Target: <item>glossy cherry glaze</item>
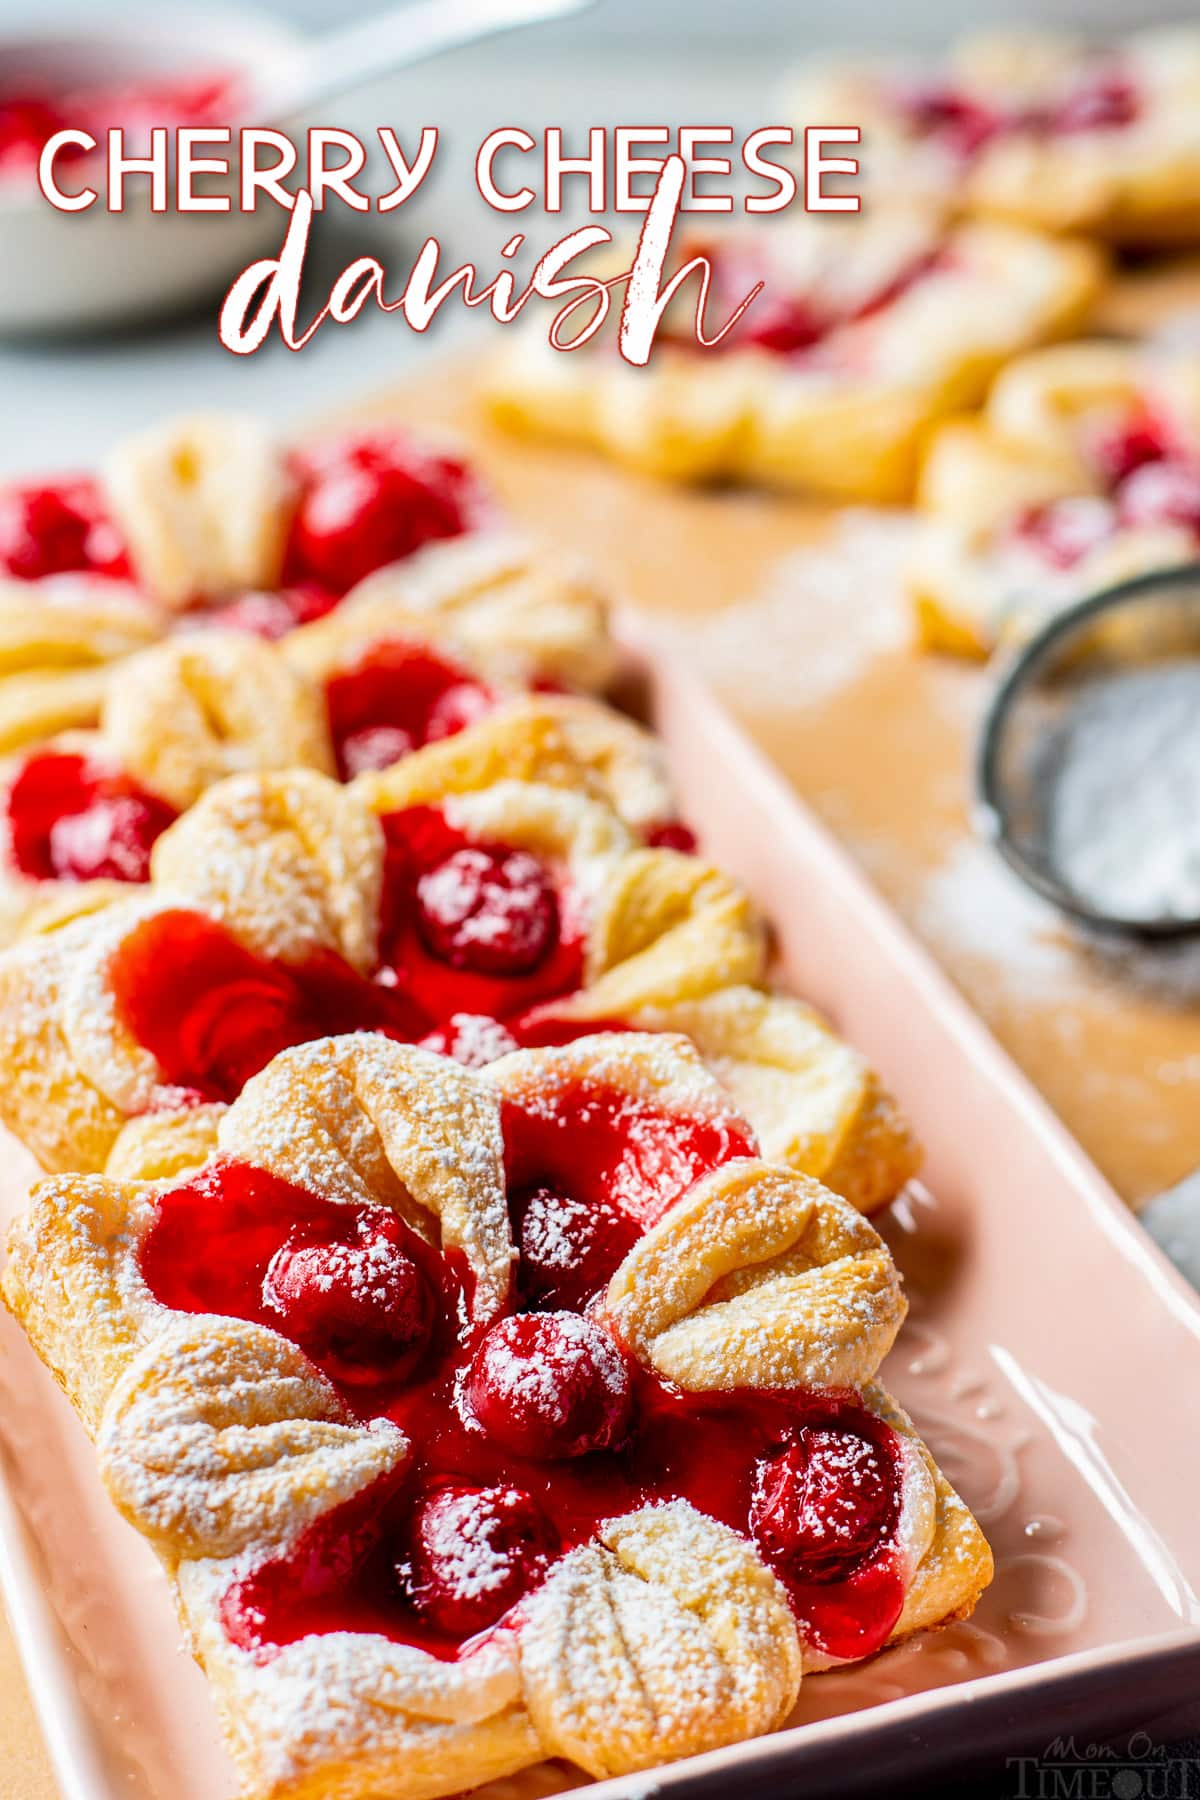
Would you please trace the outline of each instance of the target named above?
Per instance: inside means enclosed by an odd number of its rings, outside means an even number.
[[[353,664],[338,671],[325,683],[328,718],[341,778],[345,780],[365,771],[385,768],[425,744],[452,736],[485,715],[495,705],[495,692],[464,669],[422,644],[388,641],[367,647]]]
[[[523,849],[471,839],[434,807],[416,807],[382,817],[387,850],[381,958],[408,999],[428,1018],[431,1028],[460,1013],[509,1022],[542,1003],[578,989],[583,975],[584,927],[570,883]]]
[[[649,847],[670,849],[687,854],[694,854],[698,848],[698,839],[694,830],[681,819],[668,819],[644,829],[643,836],[645,842]]]
[[[236,102],[235,84],[229,76],[213,75],[119,85],[110,83],[50,92],[37,81],[0,99],[0,176],[19,176],[34,180],[42,148],[59,131],[67,127],[87,130],[103,144],[107,130],[122,127],[129,135],[148,140],[152,126],[173,127],[232,122],[231,109]],[[86,154],[80,147],[68,146],[59,156],[65,161],[78,161]]]
[[[732,1159],[758,1154],[754,1139],[733,1116],[699,1118],[685,1112],[667,1112],[606,1083],[575,1079],[554,1088],[544,1087],[527,1105],[507,1100],[502,1113],[512,1235],[521,1253],[516,1276],[518,1301],[523,1308],[584,1310],[606,1285],[629,1249],[699,1179]]]
[[[138,883],[148,881],[151,850],[156,839],[177,816],[173,808],[120,771],[80,754],[47,751],[27,757],[9,784],[5,801],[9,850],[13,864],[24,875],[41,880],[82,881],[100,879]]]
[[[606,1204],[616,1206],[643,1230],[651,1228],[695,1181],[732,1160],[759,1154],[750,1128],[732,1112],[699,1116],[683,1110],[668,1110],[603,1081],[578,1077],[542,1086],[528,1102],[506,1100],[503,1110],[505,1161],[510,1193],[547,1187],[590,1208]]]
[[[338,1205],[287,1181],[232,1159],[219,1159],[163,1196],[139,1255],[142,1274],[159,1301],[181,1312],[217,1312],[267,1325],[294,1339],[343,1388],[378,1388],[454,1354],[460,1334],[468,1327],[473,1281],[462,1257],[433,1249],[389,1207]]]
[[[1200,544],[1200,463],[1164,421],[1143,404],[1135,404],[1122,417],[1095,430],[1082,447],[1104,493],[1067,496],[1023,511],[1006,531],[1011,542],[1031,550],[1053,569],[1068,570],[1123,529],[1169,528],[1191,532]]]
[[[175,908],[151,915],[127,936],[109,966],[118,1018],[160,1064],[165,1082],[197,1100],[229,1100],[280,1051],[318,1037],[361,1030],[378,1031],[402,1041],[414,1041],[427,1027],[394,989],[364,978],[331,952],[294,966],[254,954],[216,922],[199,913]]]
[[[757,284],[763,285],[740,320],[713,349],[722,350],[757,348],[779,356],[795,358],[824,353],[825,340],[837,329],[867,319],[895,301],[926,276],[949,265],[949,254],[941,248],[918,252],[886,280],[851,304],[832,304],[826,297],[787,289],[785,275],[751,245],[702,242],[688,243],[687,254],[706,256],[712,269],[708,324],[723,323]],[[698,348],[690,319],[677,331],[669,323],[660,336],[686,348]]]
[[[34,180],[40,155],[45,145],[66,123],[60,109],[47,95],[35,88],[22,92],[13,92],[0,101],[0,177],[22,176]],[[64,151],[64,160],[72,160],[69,149]]]
[[[483,522],[489,509],[478,480],[461,460],[424,449],[402,432],[380,428],[339,437],[296,453],[293,460],[300,490],[285,557],[285,577],[290,581],[313,581],[342,594],[379,568],[404,559],[427,543],[456,537]]]
[[[1057,98],[1041,104],[1011,106],[970,93],[945,80],[903,82],[892,88],[890,98],[905,128],[918,138],[935,142],[967,163],[996,139],[1017,134],[1045,137],[1107,131],[1129,126],[1141,116],[1144,100],[1133,78],[1117,65],[1102,65],[1084,72]]]
[[[227,1591],[221,1613],[231,1641],[264,1657],[305,1635],[336,1630],[369,1631],[454,1659],[484,1631],[517,1623],[520,1603],[562,1553],[593,1538],[606,1519],[677,1497],[754,1539],[782,1582],[810,1643],[835,1658],[868,1654],[886,1641],[903,1604],[904,1586],[895,1541],[902,1488],[896,1435],[849,1394],[742,1390],[702,1395],[680,1393],[639,1367],[604,1330],[572,1309],[472,1318],[470,1278],[460,1255],[439,1253],[384,1207],[335,1204],[248,1166],[222,1160],[163,1196],[140,1253],[141,1271],[158,1300],[178,1310],[223,1313],[274,1326],[306,1347],[361,1418],[388,1417],[403,1429],[412,1448],[405,1465],[311,1527],[288,1554],[266,1562]],[[640,1189],[627,1180],[619,1207],[637,1231],[679,1196],[647,1175]],[[575,1165],[575,1196],[603,1190],[602,1168],[591,1163],[597,1138],[589,1138]],[[717,1151],[705,1125],[696,1125],[692,1153],[702,1164]],[[687,1122],[659,1113],[658,1124],[678,1141],[687,1137]],[[616,1102],[602,1109],[618,1138],[628,1123]],[[622,1166],[627,1155],[610,1144],[601,1166]]]
[[[1144,464],[1161,461],[1173,454],[1172,436],[1166,424],[1147,407],[1135,403],[1117,419],[1101,421],[1086,437],[1085,454],[1108,492],[1115,491],[1125,479]]]
[[[15,579],[33,581],[64,574],[83,573],[118,579],[129,579],[130,564],[122,539],[108,512],[97,484],[86,477],[39,484],[0,486],[0,572]]]
[[[437,808],[417,808],[384,820],[388,843],[381,961],[372,978],[361,975],[330,951],[293,965],[250,951],[216,920],[180,908],[154,914],[132,931],[111,960],[110,975],[119,1016],[136,1040],[158,1059],[166,1083],[198,1099],[233,1099],[248,1079],[283,1049],[322,1036],[367,1029],[437,1050],[477,1067],[519,1045],[563,1042],[614,1026],[611,1021],[569,1022],[542,1019],[538,1006],[576,990],[582,975],[583,940],[570,889],[525,851],[473,842],[449,825]]]
[[[489,1438],[449,1381],[389,1409],[415,1446],[411,1463],[397,1478],[380,1481],[312,1526],[290,1553],[266,1563],[228,1590],[221,1607],[224,1626],[233,1643],[264,1656],[308,1634],[341,1630],[373,1632],[451,1660],[469,1651],[481,1632],[519,1624],[519,1606],[560,1555],[594,1538],[605,1522],[651,1504],[680,1498],[755,1541],[782,1583],[808,1643],[835,1659],[868,1655],[884,1645],[903,1606],[904,1582],[895,1543],[902,1477],[895,1434],[850,1395],[751,1391],[698,1395],[679,1393],[631,1363],[628,1432],[622,1446],[557,1461],[523,1458]],[[761,1471],[788,1457],[807,1471],[810,1490],[756,1538]],[[440,1546],[429,1519],[449,1498],[458,1512]],[[865,1466],[872,1471],[868,1500],[859,1506],[853,1484]],[[509,1516],[509,1531],[501,1537],[493,1522],[498,1511]]]
[[[1005,128],[1003,117],[995,108],[955,88],[950,82],[935,80],[902,83],[893,90],[891,98],[909,131],[918,137],[934,139],[957,156],[969,161],[992,138]]]

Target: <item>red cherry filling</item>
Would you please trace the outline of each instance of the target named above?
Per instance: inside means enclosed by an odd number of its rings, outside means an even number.
[[[645,830],[643,839],[649,847],[677,850],[683,853],[692,854],[697,850],[698,842],[695,832],[681,820],[669,820]]]
[[[41,151],[52,136],[70,122],[49,98],[35,92],[12,94],[0,101],[0,175],[35,171]]]
[[[414,1368],[428,1347],[435,1316],[434,1294],[410,1251],[413,1234],[398,1218],[380,1208],[356,1216],[349,1236],[292,1234],[270,1260],[263,1283],[263,1300],[268,1312],[278,1316],[282,1329],[326,1369],[346,1384],[377,1383],[385,1374],[397,1380]]]
[[[30,485],[0,488],[0,571],[18,580],[38,580],[65,573],[84,572],[116,578],[128,577],[131,568],[122,541],[94,482],[83,478],[38,486]]]
[[[481,1068],[520,1047],[517,1038],[499,1021],[482,1015],[456,1012],[444,1025],[425,1035],[419,1042],[420,1047],[451,1058],[470,1068]]]
[[[460,460],[423,451],[401,433],[379,429],[334,441],[297,457],[301,489],[287,550],[286,569],[289,579],[312,579],[341,594],[380,567],[401,560],[429,542],[454,537],[470,529],[483,506],[477,482]]]
[[[634,1369],[629,1424],[617,1447],[552,1461],[530,1459],[501,1445],[476,1419],[459,1415],[456,1396],[469,1349],[462,1348],[439,1378],[395,1395],[387,1409],[413,1444],[405,1494],[386,1481],[320,1520],[289,1555],[265,1563],[228,1589],[221,1609],[231,1641],[263,1657],[311,1632],[369,1630],[453,1659],[476,1634],[498,1623],[538,1585],[556,1556],[593,1538],[606,1519],[679,1497],[745,1535],[753,1535],[751,1517],[761,1473],[804,1434],[812,1441],[853,1439],[867,1446],[860,1465],[840,1449],[825,1462],[828,1487],[823,1517],[838,1521],[835,1551],[807,1508],[795,1523],[779,1518],[769,1555],[810,1645],[833,1658],[869,1654],[884,1644],[903,1606],[905,1583],[895,1544],[902,1467],[894,1434],[852,1396],[743,1390],[732,1394],[684,1395]],[[873,1485],[870,1521],[854,1490],[849,1501],[835,1490],[838,1458],[851,1487],[866,1467],[887,1482],[888,1504],[878,1503]],[[494,1523],[492,1495],[506,1495]]]
[[[773,1566],[793,1580],[823,1584],[843,1580],[892,1533],[896,1520],[896,1483],[892,1457],[881,1446],[851,1431],[802,1427],[785,1450],[758,1465],[749,1516],[750,1531]]]
[[[98,879],[137,883],[148,880],[151,846],[177,815],[169,805],[139,787],[132,779],[78,754],[47,752],[27,758],[10,785],[7,797],[7,818],[12,861],[22,873],[35,879],[77,882]]]
[[[419,878],[416,891],[418,928],[429,950],[451,967],[494,976],[516,976],[528,974],[546,959],[558,938],[557,898],[541,863],[526,851],[474,844],[459,849]]]
[[[206,916],[174,909],[149,917],[127,938],[109,968],[118,1014],[137,1041],[156,1057],[166,1083],[193,1092],[207,1100],[232,1100],[253,1075],[283,1049],[318,1037],[360,1030],[377,1030],[409,1042],[423,1034],[425,1023],[395,990],[366,980],[329,952],[295,968],[254,954]]]
[[[1107,67],[1089,71],[1061,98],[1049,104],[1000,109],[943,81],[912,82],[897,89],[892,98],[907,129],[919,137],[935,139],[967,162],[994,138],[1017,132],[1051,135],[1113,129],[1129,125],[1139,117],[1143,105],[1137,85],[1118,68]]]
[[[593,1539],[605,1520],[678,1497],[756,1540],[778,1571],[810,1644],[832,1657],[868,1653],[885,1643],[904,1602],[904,1571],[895,1547],[903,1465],[894,1433],[854,1396],[747,1390],[699,1395],[678,1392],[629,1360],[599,1323],[565,1310],[474,1321],[471,1280],[460,1252],[434,1250],[383,1207],[339,1205],[248,1166],[219,1160],[161,1197],[138,1258],[149,1289],[167,1306],[271,1323],[301,1343],[342,1387],[359,1417],[390,1417],[412,1446],[403,1469],[318,1520],[289,1552],[260,1564],[226,1590],[221,1613],[230,1640],[261,1658],[315,1631],[371,1631],[452,1659],[474,1635],[502,1622],[543,1577],[558,1554]]]
[[[157,1199],[154,1221],[138,1249],[141,1272],[155,1298],[175,1310],[224,1314],[274,1326],[300,1343],[340,1387],[359,1416],[393,1419],[412,1446],[403,1469],[319,1520],[290,1553],[260,1565],[226,1593],[222,1614],[232,1640],[260,1655],[314,1631],[371,1630],[452,1658],[467,1639],[501,1619],[539,1581],[554,1556],[593,1537],[605,1519],[677,1496],[755,1539],[780,1575],[810,1642],[833,1657],[867,1653],[884,1643],[904,1602],[903,1570],[895,1551],[903,1466],[895,1434],[853,1396],[748,1390],[700,1395],[680,1393],[629,1360],[599,1324],[571,1312],[520,1314],[476,1324],[471,1277],[461,1252],[435,1250],[386,1208],[335,1203],[250,1166],[220,1159]]]
[[[411,1523],[407,1556],[397,1560],[397,1573],[418,1613],[438,1632],[460,1641],[490,1627],[536,1584],[558,1549],[552,1526],[527,1491],[506,1484],[480,1488],[453,1484],[431,1493],[417,1504]]]
[[[330,678],[326,688],[328,716],[340,774],[344,780],[367,770],[384,768],[427,743],[451,736],[483,716],[494,703],[493,693],[464,670],[422,646],[390,641],[370,647],[355,664]]]
[[[109,969],[119,1015],[132,1034],[160,1063],[165,1084],[201,1099],[233,1099],[250,1077],[283,1049],[325,1035],[372,1029],[479,1066],[525,1041],[522,1022],[533,1005],[578,987],[582,956],[580,938],[562,925],[557,894],[535,861],[522,853],[466,845],[433,808],[392,817],[408,827],[393,840],[384,905],[384,958],[375,979],[364,978],[330,952],[293,965],[249,951],[218,923],[202,915],[174,909],[146,920],[126,939]],[[477,882],[463,906],[463,884],[443,868],[464,847],[480,851],[489,876],[498,862],[495,914],[491,881]],[[23,866],[49,867],[34,828],[40,816],[17,808]],[[553,1042],[599,1028],[531,1021],[529,1042]],[[426,890],[432,901],[423,913],[416,890],[422,871],[442,876]],[[110,873],[118,864],[96,862],[89,837],[87,869]],[[84,868],[82,847],[71,838],[72,867]],[[47,834],[61,804],[53,790],[51,815],[43,822]],[[443,953],[429,948],[422,924]],[[535,960],[539,934],[546,954]]]
[[[744,349],[751,346],[779,356],[802,356],[817,349],[834,330],[876,312],[900,296],[942,260],[941,253],[923,253],[859,301],[836,308],[824,297],[787,289],[787,272],[777,270],[745,244],[721,245],[700,239],[686,245],[688,256],[705,256],[711,268],[711,316],[729,317],[757,285],[762,286],[743,316],[714,349]],[[686,348],[696,349],[697,344],[690,319],[677,327],[670,324],[659,335]]]
[[[245,632],[272,642],[284,637],[292,630],[325,616],[337,606],[340,596],[314,583],[298,583],[274,592],[253,591],[221,604],[197,608],[186,615],[189,629],[198,625]]]
[[[1140,96],[1134,82],[1118,71],[1106,70],[1093,74],[1077,85],[1049,115],[1045,127],[1052,133],[1068,134],[1125,127],[1137,120],[1141,110]]]
[[[1096,433],[1088,447],[1089,457],[1112,497],[1081,495],[1061,499],[1025,511],[1009,530],[1013,540],[1033,548],[1052,567],[1068,569],[1122,528],[1180,527],[1200,537],[1200,468],[1174,450],[1167,427],[1144,408],[1135,408],[1119,422]]]
[[[184,78],[170,78],[154,81],[137,81],[82,90],[63,101],[73,124],[83,123],[102,141],[107,130],[121,127],[130,139],[147,140],[152,127],[229,123],[231,110],[244,103],[237,77],[221,70],[210,69]]]
[[[1200,469],[1180,462],[1163,460],[1145,463],[1134,470],[1120,485],[1117,495],[1117,507],[1120,524],[1133,527],[1176,526],[1200,534]]]
[[[604,1287],[634,1244],[699,1178],[732,1159],[756,1153],[753,1139],[735,1115],[704,1119],[668,1113],[602,1083],[572,1082],[543,1093],[526,1107],[507,1101],[503,1111],[506,1173],[513,1230],[521,1252],[516,1281],[521,1304],[533,1308],[582,1310]]]
[[[338,1383],[353,1390],[411,1380],[427,1357],[444,1353],[443,1339],[457,1326],[471,1288],[461,1256],[433,1251],[388,1207],[329,1202],[274,1175],[231,1160],[220,1160],[162,1197],[138,1258],[144,1278],[160,1301],[180,1311],[221,1313],[267,1324],[293,1340]]]
[[[999,112],[947,84],[936,81],[916,82],[901,88],[895,98],[908,128],[919,136],[935,138],[958,156],[969,161],[1005,124]]]
[[[587,1202],[539,1185],[510,1195],[509,1204],[520,1253],[517,1277],[521,1305],[537,1309],[582,1311],[603,1288],[641,1234],[640,1227],[602,1193]]]
[[[380,958],[434,1027],[461,1013],[510,1023],[538,1005],[576,990],[582,977],[583,943],[572,887],[526,851],[502,844],[472,841],[436,807],[416,807],[381,818],[388,848]]]
[[[474,1354],[467,1379],[466,1396],[473,1415],[494,1441],[517,1455],[541,1462],[577,1457],[617,1446],[628,1433],[632,1404],[631,1371],[624,1355],[607,1332],[583,1316],[567,1311],[516,1315],[493,1325]]]
[[[698,1117],[686,1112],[672,1113],[604,1083],[579,1080],[543,1092],[526,1106],[506,1101],[503,1112],[506,1171],[510,1196],[530,1194],[529,1205],[538,1188],[567,1197],[590,1212],[609,1208],[641,1232],[650,1228],[699,1178],[735,1158],[757,1154],[754,1136],[735,1112]]]
[[[1170,455],[1169,436],[1162,423],[1145,410],[1137,409],[1127,417],[1098,431],[1088,447],[1091,460],[1108,490],[1115,489],[1135,471],[1144,465],[1162,460]]]
[[[1061,499],[1028,510],[1019,516],[1010,528],[1012,540],[1032,550],[1052,567],[1063,570],[1070,568],[1111,536],[1117,519],[1109,501],[1093,496],[1079,496]]]
[[[740,343],[753,345],[780,355],[791,355],[805,351],[820,341],[829,328],[829,322],[821,316],[810,300],[800,295],[772,294],[765,289],[754,302],[744,321],[735,329]],[[733,305],[737,304],[742,296],[734,296]]]

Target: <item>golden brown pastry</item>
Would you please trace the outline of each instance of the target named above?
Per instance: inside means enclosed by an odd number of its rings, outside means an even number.
[[[615,667],[604,603],[593,587],[509,536],[485,534],[428,548],[362,582],[336,611],[271,643],[247,630],[187,613],[181,630],[159,643],[148,603],[125,588],[97,598],[99,584],[72,577],[0,590],[0,683],[0,745],[5,708],[15,754],[0,774],[0,940],[84,913],[148,878],[151,846],[171,819],[223,775],[254,769],[312,768],[343,777],[380,769],[493,716],[514,743],[524,737],[526,719],[542,717],[545,736],[569,740],[592,770],[591,782],[648,831],[672,816],[660,755],[638,729],[571,693],[529,699],[530,687],[570,679],[587,686],[607,684]]]
[[[709,863],[679,851],[642,847],[610,807],[559,785],[508,780],[427,803],[373,811],[357,784],[343,787],[312,770],[231,778],[210,790],[155,842],[148,891],[18,944],[0,958],[0,1060],[6,1071],[3,1117],[49,1168],[102,1168],[125,1119],[170,1105],[177,1096],[228,1101],[277,1048],[331,1030],[377,1028],[481,1063],[539,1031],[541,1005],[571,991],[579,1019],[606,1020],[670,998],[684,1001],[761,975],[765,951],[761,926],[744,894]]]
[[[317,1040],[276,1057],[219,1119],[218,1154],[198,1170],[150,1181],[71,1175],[43,1183],[10,1240],[3,1295],[85,1419],[112,1500],[155,1547],[174,1583],[190,1644],[207,1673],[245,1797],[443,1795],[557,1756],[596,1776],[639,1770],[775,1729],[788,1718],[803,1676],[970,1611],[991,1576],[991,1554],[975,1522],[874,1374],[904,1315],[898,1279],[882,1241],[843,1199],[759,1157],[750,1126],[681,1037],[623,1034],[513,1054],[480,1074],[376,1035]]]
[[[766,951],[761,925],[742,890],[700,856],[643,844],[603,797],[616,784],[632,810],[656,814],[664,796],[635,728],[593,712],[591,702],[530,701],[347,787],[309,770],[231,779],[212,788],[155,842],[149,891],[35,936],[0,958],[0,1115],[48,1168],[103,1169],[113,1153],[123,1171],[149,1154],[126,1122],[195,1102],[229,1101],[270,1054],[323,1031],[376,1028],[482,1066],[522,1044],[553,1044],[599,1027],[686,1033],[754,1123],[770,1156],[822,1180],[867,1213],[887,1203],[916,1171],[920,1156],[909,1126],[871,1068],[801,1003],[760,991]]]
[[[933,205],[1050,231],[1086,234],[1121,244],[1149,247],[1200,240],[1200,138],[1195,127],[1200,90],[1200,33],[1192,26],[1167,26],[1104,42],[1024,28],[967,37],[940,63],[904,63],[900,58],[821,59],[803,69],[792,96],[792,112],[805,124],[832,120],[860,125],[869,199],[925,197]]]
[[[92,727],[98,722],[109,673],[119,660],[155,642],[161,627],[145,601],[126,583],[93,580],[84,575],[63,575],[36,582],[0,580],[0,754],[8,754],[66,729]]]
[[[934,212],[909,208],[849,217],[809,217],[687,246],[708,256],[715,272],[708,330],[715,330],[760,280],[765,288],[721,345],[702,351],[691,338],[695,282],[686,285],[643,368],[623,362],[612,345],[555,351],[531,332],[513,334],[487,376],[488,401],[500,421],[521,432],[589,445],[649,474],[683,480],[739,480],[840,500],[903,501],[912,493],[922,441],[935,420],[982,397],[991,376],[1010,356],[1078,327],[1099,291],[1103,259],[1088,245],[1055,242],[1017,227],[975,224],[947,229]]]
[[[1200,356],[1175,348],[1096,340],[1046,349],[1014,362],[997,380],[980,416],[947,423],[932,440],[918,497],[924,516],[906,578],[921,643],[931,648],[984,657],[999,643],[1019,641],[1066,604],[1134,575],[1195,559],[1200,550]]]

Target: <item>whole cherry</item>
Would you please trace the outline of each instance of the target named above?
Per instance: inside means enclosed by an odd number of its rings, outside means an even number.
[[[883,1542],[894,1523],[896,1507],[893,1471],[887,1452],[857,1433],[829,1427],[805,1426],[782,1452],[759,1463],[755,1477],[750,1510],[750,1530],[770,1562],[785,1575],[797,1581],[827,1583],[844,1579]]]
[[[522,1304],[536,1309],[581,1312],[606,1283],[640,1235],[639,1228],[613,1202],[601,1196],[584,1201],[560,1192],[556,1186],[536,1185],[510,1195],[509,1206],[520,1251],[517,1279]]]
[[[544,961],[558,941],[559,917],[556,893],[546,870],[536,858],[525,851],[498,846],[470,845],[460,848],[419,878],[416,889],[417,924],[428,950],[451,967],[488,975],[513,977],[529,973]]]
[[[108,880],[139,883],[148,880],[152,845],[177,815],[168,804],[140,787],[118,769],[73,752],[45,750],[28,757],[13,775],[6,796],[10,856],[18,869],[33,878],[69,881]]]
[[[466,1400],[475,1418],[491,1438],[513,1453],[537,1462],[573,1458],[618,1445],[628,1432],[632,1410],[632,1384],[630,1366],[622,1350],[601,1326],[573,1312],[511,1315],[492,1327],[476,1350],[466,1381]]]
[[[0,487],[0,571],[20,580],[38,580],[58,575],[79,572],[126,578],[130,569],[124,546],[94,481],[82,478],[50,484]]]
[[[538,1581],[558,1548],[552,1525],[527,1491],[511,1486],[474,1487],[454,1483],[434,1490],[418,1501],[409,1525],[406,1550],[396,1561],[397,1575],[417,1611],[435,1629],[461,1641],[495,1624]]]
[[[400,433],[385,430],[365,432],[334,442],[300,458],[301,489],[286,558],[288,578],[313,580],[343,593],[377,569],[407,557],[427,543],[456,536],[468,529],[476,500],[473,481],[464,466],[453,458],[429,455]]]
[[[353,1386],[400,1378],[412,1371],[428,1346],[437,1313],[433,1293],[418,1263],[408,1228],[384,1208],[357,1215],[352,1239],[291,1239],[274,1254],[263,1281],[264,1306],[281,1321],[282,1329],[336,1378]]]

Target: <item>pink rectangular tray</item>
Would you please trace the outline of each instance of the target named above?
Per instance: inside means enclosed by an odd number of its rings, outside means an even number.
[[[907,1281],[912,1315],[883,1372],[982,1521],[997,1554],[998,1576],[973,1618],[858,1667],[806,1680],[792,1730],[645,1775],[598,1784],[599,1797],[726,1795],[734,1778],[760,1797],[922,1780],[965,1761],[1040,1750],[1056,1735],[1102,1736],[1164,1720],[1200,1698],[1200,1435],[1194,1430],[1200,1381],[1200,1304],[939,972],[708,694],[656,654],[641,625],[625,631],[688,816],[717,860],[744,881],[776,925],[782,981],[820,1007],[878,1064],[913,1119],[929,1154],[923,1180],[892,1207],[883,1224]],[[105,1501],[83,1431],[7,1316],[0,1323],[0,1576],[66,1800],[223,1800],[233,1789],[203,1680],[182,1649],[165,1584],[151,1552]],[[549,1765],[487,1790],[488,1800],[530,1800],[571,1787],[579,1777]],[[16,1145],[5,1143],[0,1215],[21,1207],[32,1166]]]

